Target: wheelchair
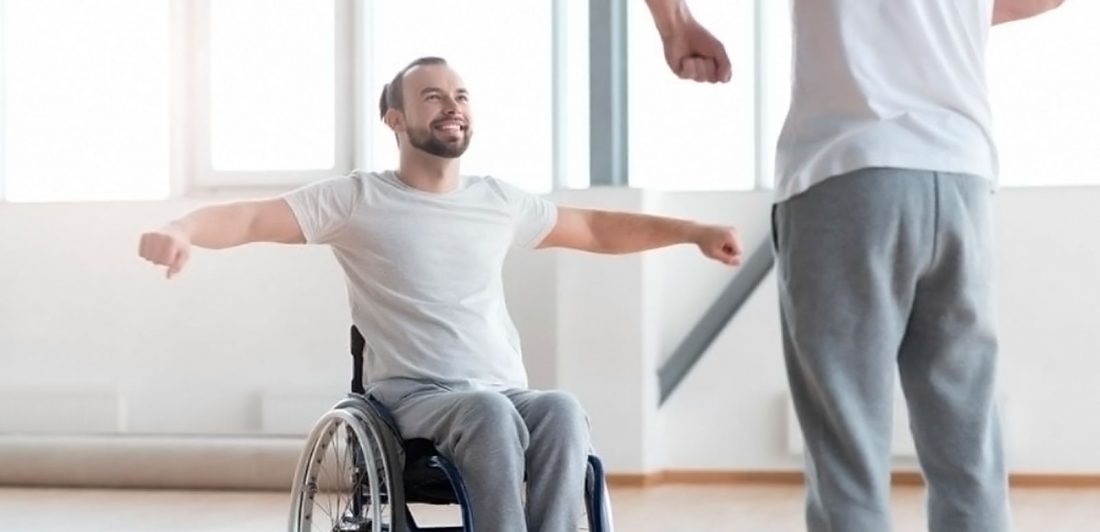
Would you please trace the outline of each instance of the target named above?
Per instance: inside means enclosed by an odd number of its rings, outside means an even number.
[[[351,351],[354,369],[350,394],[323,414],[311,431],[298,461],[293,480],[289,532],[329,531],[334,532],[469,532],[475,530],[476,516],[472,514],[466,489],[456,467],[426,439],[403,439],[392,416],[382,404],[365,393],[362,382],[362,356],[365,340],[356,327],[351,327]],[[613,532],[612,517],[602,463],[596,455],[589,455],[585,484],[585,518],[577,529],[597,532]],[[420,527],[415,520],[409,504],[458,505],[462,526]]]

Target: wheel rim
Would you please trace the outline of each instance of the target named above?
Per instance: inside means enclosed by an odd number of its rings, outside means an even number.
[[[298,530],[304,532],[389,532],[392,528],[392,508],[388,501],[388,465],[373,433],[363,429],[364,425],[369,426],[360,416],[349,414],[348,410],[335,410],[323,417],[311,439],[303,473],[299,476],[301,488],[295,490]]]

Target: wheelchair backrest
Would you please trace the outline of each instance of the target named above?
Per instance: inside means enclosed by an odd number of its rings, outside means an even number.
[[[363,384],[362,374],[363,368],[363,353],[365,346],[365,339],[355,325],[351,325],[351,331],[350,350],[353,360],[353,373],[351,383],[351,392],[359,394],[363,394],[365,391]]]

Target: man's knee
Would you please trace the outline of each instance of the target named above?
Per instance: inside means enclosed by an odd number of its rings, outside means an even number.
[[[456,404],[458,411],[457,422],[460,432],[469,432],[469,436],[479,438],[488,438],[499,441],[517,439],[523,448],[527,448],[529,436],[527,429],[520,415],[508,398],[499,393],[487,391],[462,393]],[[462,428],[470,429],[467,431],[462,431]]]
[[[587,414],[578,400],[571,394],[561,391],[551,391],[543,394],[533,402],[532,408],[536,409],[538,418],[555,432],[562,434],[572,434],[579,438],[587,439],[589,424]]]

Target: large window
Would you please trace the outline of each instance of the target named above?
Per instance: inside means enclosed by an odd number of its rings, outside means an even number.
[[[693,190],[752,189],[756,183],[755,46],[755,2],[722,0],[693,0],[689,4],[695,17],[724,43],[733,65],[733,77],[731,83],[710,85],[679,79],[671,72],[664,59],[662,44],[649,12],[642,1],[630,2],[628,38],[629,176],[631,186],[642,188]]]
[[[307,0],[285,1],[273,4],[264,0],[222,0],[210,3],[210,150],[213,169],[220,170],[331,168],[335,165],[336,65],[335,11],[333,3]]]
[[[0,174],[5,198],[12,201],[59,201],[156,199],[168,196],[170,159],[170,23],[169,0],[99,0],[90,3],[67,0],[5,0],[0,7],[0,55],[2,94],[0,101],[0,154]]]
[[[1095,24],[1100,18],[1100,1],[1086,0],[1067,2],[1056,10],[1030,20],[1018,21],[993,28],[989,53],[989,85],[994,114],[994,131],[998,144],[1001,163],[1001,182],[1006,185],[1032,186],[1100,184],[1100,151],[1096,147],[1100,132],[1100,122],[1095,119],[1100,113],[1100,70],[1097,66],[1100,55],[1100,33],[1095,32]]]
[[[285,0],[275,3],[262,0],[192,0],[187,4],[196,23],[190,29],[190,49],[196,51],[189,107],[194,109],[193,183],[199,187],[294,185],[352,170],[354,139],[352,80],[354,10],[349,0]]]
[[[758,30],[759,62],[757,71],[761,73],[758,97],[758,116],[759,124],[757,177],[759,186],[770,187],[774,184],[774,173],[777,141],[789,109],[792,89],[792,25],[789,1],[759,1]]]
[[[560,56],[556,64],[558,99],[557,127],[559,131],[560,171],[565,174],[556,176],[555,184],[569,188],[587,188],[590,183],[590,67],[588,38],[589,32],[589,10],[588,1],[570,0],[553,0],[558,12],[556,32],[559,40],[558,52]]]
[[[358,168],[373,170],[396,166],[397,148],[392,135],[375,114],[381,86],[408,61],[423,55],[443,55],[462,74],[472,93],[476,135],[463,164],[464,172],[495,175],[536,193],[563,186],[584,187],[589,181],[588,2],[568,0],[382,0],[99,0],[0,0],[0,197],[14,201],[150,200],[201,188],[248,186],[288,187]],[[633,187],[687,190],[737,190],[771,185],[776,140],[789,104],[791,39],[788,1],[689,0],[696,17],[725,43],[734,67],[730,84],[708,85],[676,79],[665,63],[660,40],[644,2],[629,0],[627,13],[629,178]],[[1100,37],[1088,24],[1100,18],[1100,2],[1076,1],[1038,18],[993,28],[989,53],[989,84],[1004,185],[1017,186],[1100,184],[1100,151],[1091,147],[1100,127],[1088,118],[1099,112],[1100,72],[1089,62],[1100,55]]]
[[[359,168],[380,169],[396,166],[397,146],[375,112],[379,89],[399,68],[422,54],[445,56],[464,77],[474,97],[476,137],[463,164],[464,172],[494,175],[537,193],[556,187],[588,185],[587,3],[558,0],[525,3],[508,0],[365,2],[349,0],[185,0],[105,0],[92,3],[73,0],[0,0],[0,194],[9,201],[151,200],[194,190],[245,186],[289,187]]]

